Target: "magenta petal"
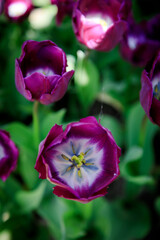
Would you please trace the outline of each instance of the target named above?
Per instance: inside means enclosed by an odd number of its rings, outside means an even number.
[[[73,193],[66,189],[58,186],[56,186],[53,188],[54,190],[53,192],[56,196],[65,198],[71,200],[77,201],[83,203],[87,203],[99,197],[101,197],[105,195],[106,193],[107,195],[107,190],[106,188],[102,189],[94,194],[92,197],[86,198],[80,198],[76,197]]]
[[[15,82],[17,90],[26,98],[29,100],[32,100],[32,95],[30,91],[26,89],[25,82],[24,84],[24,79],[20,68],[18,60],[16,58],[15,65]]]
[[[124,33],[127,29],[127,23],[124,21],[119,21],[115,23],[114,24],[114,25],[109,28],[100,44],[96,48],[96,50],[103,51],[109,51],[113,49],[118,43],[121,40]]]
[[[146,71],[145,69],[142,73],[141,82],[142,88],[141,86],[140,96],[140,100],[141,104],[150,120],[153,121],[150,115],[150,111],[152,103],[153,93],[152,85],[147,72]]]
[[[131,1],[127,0],[114,0],[110,1],[101,0],[103,1],[93,0],[78,0],[73,12],[73,28],[76,36],[79,42],[87,46],[88,48],[93,49],[100,51],[109,51],[115,47],[117,43],[121,40],[124,33],[127,29],[128,24],[127,23],[127,19],[130,14],[131,8]]]
[[[61,126],[55,125],[50,131],[47,137],[40,143],[39,148],[39,152],[35,166],[35,169],[40,173],[39,177],[44,178],[42,179],[46,178],[47,174],[46,175],[45,161],[42,155],[43,153],[44,148],[48,146],[53,140],[54,139],[55,141],[57,137],[62,133],[63,133],[63,130]]]
[[[17,161],[19,153],[17,148],[12,140],[11,140],[8,132],[1,130],[0,131],[0,178],[4,181],[8,178],[12,171],[15,169],[17,165]]]
[[[74,73],[74,72],[72,69],[71,71],[64,73],[62,77],[59,77],[56,82],[54,88],[51,89],[53,89],[50,94],[46,93],[42,94],[40,98],[40,102],[43,104],[50,104],[51,102],[55,102],[61,99],[64,95],[67,89],[69,82],[72,77]]]
[[[153,122],[160,126],[160,101],[153,97],[152,103],[150,111],[150,117],[152,118]]]
[[[47,94],[45,93],[51,94],[52,88],[53,90],[56,84],[56,83],[60,77],[60,76],[55,75],[53,76],[46,76],[37,72],[36,72],[31,75],[25,78],[24,79],[26,87],[26,89],[29,89],[32,94],[32,98],[39,100],[43,94]]]

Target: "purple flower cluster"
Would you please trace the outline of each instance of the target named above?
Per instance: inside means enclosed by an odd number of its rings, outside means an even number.
[[[16,168],[18,156],[18,150],[15,145],[13,141],[10,138],[9,133],[3,130],[0,130],[0,178],[4,181],[6,180],[12,171]]]
[[[67,125],[67,126],[64,132],[61,126],[57,125],[53,126],[45,140],[41,142],[35,168],[40,173],[40,177],[43,179],[47,178],[51,182],[56,185],[53,193],[58,196],[84,203],[86,203],[98,197],[103,196],[107,193],[107,186],[119,176],[119,167],[118,165],[121,152],[120,148],[116,144],[110,131],[101,126],[94,117],[88,117]]]

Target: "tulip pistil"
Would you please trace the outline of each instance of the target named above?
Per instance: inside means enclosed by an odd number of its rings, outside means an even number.
[[[72,163],[66,170],[66,172],[68,172],[74,167],[78,168],[77,169],[78,176],[81,178],[82,177],[81,168],[83,166],[91,166],[95,164],[93,163],[86,163],[85,156],[91,149],[89,149],[85,152],[86,153],[82,152],[78,155],[76,155],[76,152],[72,143],[72,150],[74,155],[70,158],[69,159],[66,155],[62,154],[61,155],[61,156],[64,160],[69,161]]]

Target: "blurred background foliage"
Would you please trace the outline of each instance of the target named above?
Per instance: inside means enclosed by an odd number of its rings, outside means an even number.
[[[12,140],[16,143],[20,152],[17,168],[5,182],[0,181],[0,240],[16,240],[20,239],[27,240],[68,240],[72,239],[83,240],[136,240],[141,239],[148,240],[160,239],[160,193],[159,189],[160,171],[160,150],[159,146],[160,138],[159,128],[151,123],[146,117],[139,101],[140,81],[142,69],[135,67],[123,60],[120,55],[118,46],[110,52],[102,53],[94,51],[89,51],[83,46],[79,44],[74,35],[70,18],[66,17],[61,25],[57,27],[55,23],[55,18],[57,11],[56,6],[51,6],[49,0],[34,0],[35,8],[23,23],[18,24],[8,21],[4,15],[0,15],[0,73],[0,124],[2,128],[10,132]],[[117,143],[122,149],[122,153],[120,166],[121,174],[119,178],[109,186],[107,197],[97,199],[87,204],[83,204],[56,197],[52,192],[52,186],[48,181],[39,179],[38,174],[34,168],[38,147],[34,143],[32,120],[32,109],[33,103],[28,101],[18,93],[15,87],[14,77],[15,59],[20,56],[22,43],[29,39],[40,41],[50,39],[66,52],[68,60],[68,69],[75,69],[75,74],[63,99],[54,104],[39,107],[40,131],[41,140],[45,138],[51,127],[56,123],[65,125],[72,121],[76,121],[85,116],[93,115],[101,119],[101,124],[111,131]],[[133,0],[133,9],[135,20],[149,19],[159,12],[157,1],[143,0]]]

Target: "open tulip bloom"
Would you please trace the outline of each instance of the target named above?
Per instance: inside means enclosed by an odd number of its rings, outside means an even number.
[[[148,64],[147,68],[143,71],[141,80],[142,88],[141,86],[140,96],[140,100],[141,104],[150,120],[154,123],[160,126],[160,51],[152,64]]]
[[[33,7],[32,4],[32,0],[5,0],[4,5],[4,11],[7,17],[13,21],[14,21],[18,22],[23,20],[24,18],[28,16]]]
[[[121,152],[120,148],[117,146],[110,131],[101,126],[94,117],[88,117],[83,119],[78,122],[68,124],[64,132],[61,126],[57,125],[53,126],[45,140],[40,143],[38,157],[36,162],[35,169],[40,173],[39,177],[43,179],[47,178],[52,183],[56,185],[53,193],[58,196],[84,203],[86,203],[98,197],[103,196],[107,193],[107,186],[119,176],[119,167],[118,165]]]
[[[85,45],[90,49],[94,49],[100,51],[108,51],[114,48],[121,39],[123,35],[127,28],[127,24],[126,20],[129,14],[130,14],[131,4],[130,0],[78,0],[73,12],[73,25],[74,31],[79,42]]]
[[[0,178],[4,181],[7,179],[10,174],[15,168],[17,164],[18,154],[18,150],[15,145],[13,141],[10,138],[9,133],[3,130],[0,130]]]
[[[66,55],[63,50],[54,43],[48,40],[39,42],[31,40],[24,42],[22,49],[22,54],[19,59],[16,59],[15,80],[18,91],[26,98],[31,101],[37,100],[43,104],[49,104],[59,100],[63,97],[67,89],[70,80],[73,75],[74,71],[70,71],[66,72],[66,68],[67,64]]]

